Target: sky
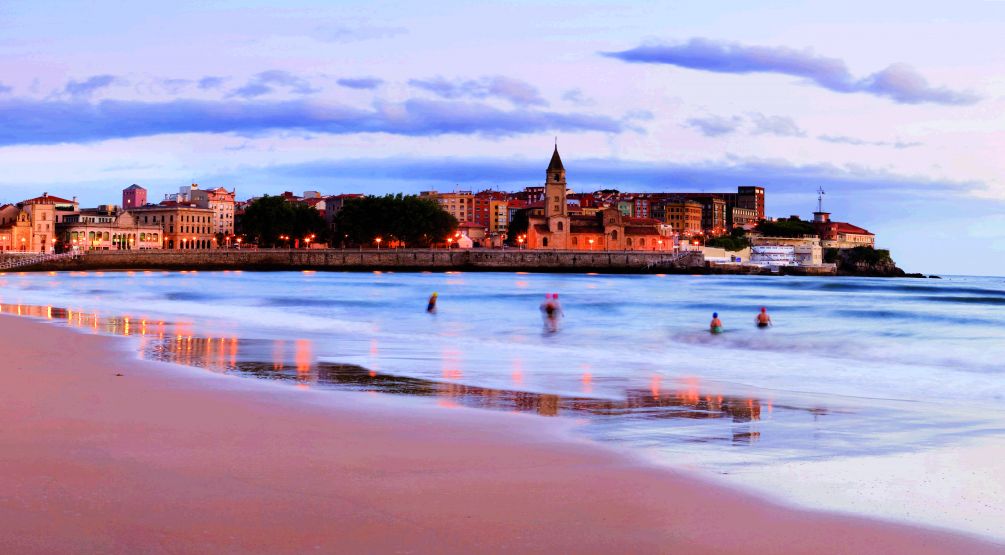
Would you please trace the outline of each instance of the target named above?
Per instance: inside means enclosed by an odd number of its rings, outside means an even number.
[[[277,1],[72,2],[0,0],[0,202],[14,202],[43,193],[79,198],[84,206],[119,202],[121,189],[138,182],[155,200],[189,183],[237,190],[238,197],[313,190],[334,194],[502,189],[515,190],[541,183],[556,137],[572,190],[614,188],[624,191],[732,191],[741,184],[766,187],[768,215],[812,217],[819,187],[833,219],[867,227],[907,271],[1005,276],[1005,51],[1000,47],[1005,20],[1005,1],[899,2],[696,1],[692,2],[538,1],[481,2]]]

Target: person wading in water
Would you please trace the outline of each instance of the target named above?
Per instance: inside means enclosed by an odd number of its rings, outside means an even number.
[[[758,328],[766,328],[772,325],[771,317],[768,315],[765,307],[762,307],[759,314],[756,316],[755,321]]]

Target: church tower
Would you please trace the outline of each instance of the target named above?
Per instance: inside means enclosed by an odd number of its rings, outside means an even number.
[[[567,216],[567,209],[566,192],[567,188],[564,167],[558,152],[556,144],[550,163],[546,172],[545,191],[545,217],[560,216]]]

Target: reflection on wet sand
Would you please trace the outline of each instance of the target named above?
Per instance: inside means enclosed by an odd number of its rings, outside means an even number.
[[[589,365],[582,365],[580,380],[584,396],[535,393],[516,389],[490,388],[457,383],[464,375],[461,354],[450,350],[442,352],[442,380],[431,380],[380,373],[375,359],[379,352],[377,339],[371,340],[369,350],[373,368],[316,361],[312,340],[266,340],[232,337],[197,337],[192,334],[193,324],[188,322],[168,322],[127,316],[103,317],[98,313],[59,308],[0,303],[0,312],[62,321],[71,326],[99,333],[139,337],[143,356],[156,360],[204,368],[216,372],[241,374],[266,379],[290,381],[301,387],[319,386],[340,389],[437,398],[438,405],[449,407],[458,406],[538,414],[544,416],[573,416],[591,418],[724,420],[736,423],[759,422],[765,409],[769,414],[774,408],[770,402],[754,398],[712,394],[695,379],[685,380],[681,386],[665,387],[659,375],[653,375],[647,386],[626,388],[622,399],[591,397],[593,378]],[[732,442],[743,443],[758,441],[761,433],[748,427],[732,430]],[[524,380],[523,361],[514,357],[512,379],[515,386],[520,387]],[[826,414],[825,409],[784,407],[789,410],[808,411],[815,415]]]
[[[461,377],[460,362],[453,353],[444,353],[442,382],[382,373],[356,365],[318,362],[312,359],[312,343],[306,340],[290,342],[246,339],[230,340],[188,337],[180,341],[168,340],[148,343],[145,354],[157,360],[202,367],[219,372],[237,372],[265,379],[288,380],[302,384],[342,389],[439,398],[441,405],[536,413],[543,416],[574,415],[592,417],[727,419],[737,423],[756,421],[761,418],[763,403],[757,399],[702,393],[696,384],[686,389],[660,389],[658,385],[646,388],[630,388],[621,400],[579,396],[567,396],[469,385],[451,381]],[[757,440],[759,432],[743,432],[747,441]],[[591,381],[590,372],[584,372],[582,379],[586,385]],[[231,356],[220,356],[224,349],[230,349]],[[262,361],[262,354],[271,355],[271,360]],[[518,384],[522,378],[520,370],[514,381]],[[234,357],[234,348],[241,353]]]

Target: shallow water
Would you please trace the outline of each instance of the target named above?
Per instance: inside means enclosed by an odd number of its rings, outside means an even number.
[[[663,460],[742,478],[746,485],[770,484],[777,491],[777,470],[819,462],[833,480],[835,462],[900,457],[1005,437],[1005,278],[956,278],[937,280],[731,276],[634,276],[497,273],[402,274],[398,273],[91,272],[0,275],[0,300],[4,313],[29,313],[99,332],[138,336],[146,356],[247,376],[287,381],[298,386],[360,390],[425,397],[439,405],[526,412],[582,421],[581,431],[598,440]],[[878,514],[941,524],[993,535],[984,523],[1005,514],[1000,499],[984,509],[969,505],[926,519],[887,509]],[[565,316],[557,333],[546,333],[538,307],[548,292],[559,292]],[[758,307],[767,305],[776,325],[765,331],[753,326]],[[712,310],[719,312],[727,332],[714,336],[706,331]],[[433,291],[440,293],[437,314],[425,313],[426,300]],[[798,500],[826,506],[827,500]]]

